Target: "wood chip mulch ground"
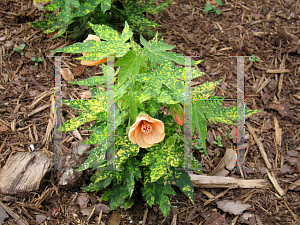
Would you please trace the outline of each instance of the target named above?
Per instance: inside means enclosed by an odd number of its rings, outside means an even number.
[[[194,80],[192,85],[223,79],[213,95],[236,99],[237,79],[237,58],[232,56],[249,56],[253,54],[261,61],[251,62],[249,57],[245,59],[245,106],[250,109],[259,109],[263,111],[246,119],[245,132],[246,141],[244,174],[240,174],[238,168],[230,172],[229,177],[252,179],[264,179],[268,181],[268,187],[263,189],[259,188],[244,189],[240,188],[195,188],[195,206],[174,186],[178,196],[170,196],[171,204],[175,206],[163,224],[252,224],[300,224],[300,78],[300,0],[229,1],[224,0],[221,8],[222,14],[204,14],[205,1],[174,0],[166,10],[155,15],[145,15],[162,26],[158,31],[165,34],[164,41],[171,45],[177,45],[174,49],[177,53],[194,56],[194,60],[205,60],[197,66],[205,75]],[[53,156],[54,58],[49,57],[50,51],[73,43],[63,38],[51,39],[52,34],[45,34],[26,23],[43,18],[43,14],[30,1],[2,0],[0,6],[0,171],[16,153],[38,151],[43,152],[49,156]],[[58,185],[58,176],[53,169],[45,178],[37,191],[30,191],[20,194],[0,194],[0,224],[160,224],[164,218],[157,206],[150,208],[141,200],[128,210],[119,209],[114,212],[108,211],[109,202],[98,203],[101,193],[84,193],[81,187],[88,184],[92,171],[86,172],[80,182],[72,187],[62,187]],[[208,158],[198,152],[197,157],[203,164],[203,172],[207,174],[214,170],[224,155],[226,150],[235,144],[229,135],[235,127],[219,123],[208,127]],[[71,69],[75,75],[75,80],[81,80],[100,73],[100,67],[80,67],[78,61],[72,57],[63,59],[62,67]],[[80,129],[63,135],[63,153],[67,155],[72,147],[72,142],[87,140],[89,133]],[[79,98],[88,88],[70,84],[62,80],[63,98]],[[221,207],[222,200],[240,201],[241,206],[249,204],[251,207],[239,215],[228,212]],[[77,115],[75,111],[63,105],[62,112],[64,122]],[[12,49],[25,43],[24,56]],[[216,146],[213,142],[219,134],[222,138],[223,147]],[[31,61],[32,57],[42,57],[43,61],[37,66]],[[224,105],[234,105],[234,102],[226,101]]]

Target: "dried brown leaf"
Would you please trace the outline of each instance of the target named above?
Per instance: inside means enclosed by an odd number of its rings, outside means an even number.
[[[81,209],[86,208],[87,208],[87,204],[89,201],[89,200],[86,193],[82,193],[77,197],[76,201],[79,206]]]
[[[74,79],[74,75],[69,68],[62,68],[61,70],[61,74],[64,80],[69,81],[73,81]]]
[[[223,214],[223,215],[218,212],[216,212],[210,216],[206,221],[204,225],[222,224],[225,220],[225,214]]]
[[[245,204],[240,201],[236,201],[225,200],[217,202],[218,209],[219,208],[225,212],[236,215],[240,215],[242,212],[251,208],[251,205],[249,204]]]
[[[121,221],[121,214],[118,212],[113,212],[108,222],[108,225],[119,225]]]
[[[230,170],[231,170],[235,167],[236,163],[236,151],[232,149],[228,148],[225,153],[224,157],[223,157],[218,165],[209,175],[212,176],[226,176],[228,175]]]
[[[71,69],[73,70],[71,70],[73,73],[75,77],[80,76],[82,75],[86,66],[82,65],[78,65],[75,67]]]

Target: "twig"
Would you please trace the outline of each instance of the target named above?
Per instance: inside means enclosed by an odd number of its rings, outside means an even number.
[[[293,212],[287,204],[285,200],[284,202],[285,206],[286,206],[296,221],[300,224],[300,221],[296,215],[296,214],[293,213]]]
[[[262,144],[259,140],[250,124],[247,121],[246,123],[248,128],[254,139],[257,144],[263,159],[264,159],[266,165],[268,169],[272,169],[272,167],[269,161],[266,153]]]
[[[224,191],[220,193],[212,198],[209,199],[205,202],[204,203],[203,207],[214,201],[223,196],[231,189],[239,187],[237,186],[239,185],[235,185],[231,187],[230,187]]]
[[[87,220],[88,221],[89,221],[93,214],[94,214],[96,206],[94,206],[92,211]]]
[[[281,196],[283,196],[285,193],[279,185],[273,173],[274,172],[269,172],[267,169],[267,174],[271,182],[276,190],[279,194]]]
[[[24,61],[22,60],[19,65],[18,67],[14,73],[12,77],[11,81],[13,81],[15,76],[19,71],[21,67],[22,66]]]
[[[194,187],[205,188],[229,188],[236,185],[240,188],[266,188],[268,185],[267,181],[263,179],[243,180],[231,177],[214,176],[200,175],[190,174],[191,180],[194,186]],[[172,185],[176,185],[175,181],[173,181]]]
[[[19,225],[30,225],[26,222],[28,221],[23,220],[20,216],[15,213],[9,208],[4,204],[1,202],[0,201],[0,206],[13,218],[16,220]]]
[[[147,216],[148,212],[148,208],[146,208],[143,216],[142,225],[145,225],[146,223]]]

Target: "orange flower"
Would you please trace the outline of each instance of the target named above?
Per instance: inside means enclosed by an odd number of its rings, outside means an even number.
[[[107,58],[102,59],[97,61],[89,61],[83,60],[81,61],[81,65],[91,66],[98,65],[107,61]],[[100,38],[99,37],[95,35],[91,35],[89,34],[87,38],[84,41],[84,42],[88,40],[94,40],[98,42],[100,42]],[[84,55],[82,56],[84,56],[88,54],[88,52],[81,53]]]
[[[157,119],[155,119],[147,115],[140,115],[136,120],[134,124],[131,127],[128,134],[129,138],[129,140],[135,144],[138,144],[140,147],[145,148],[151,147],[153,145],[162,141],[165,137],[164,124],[163,122]]]
[[[183,112],[180,119],[179,115],[175,112],[175,119],[176,123],[180,126],[183,126],[184,122],[184,114]]]

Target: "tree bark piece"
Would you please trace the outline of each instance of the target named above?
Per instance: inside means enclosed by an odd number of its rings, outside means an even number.
[[[38,152],[19,152],[15,154],[7,161],[5,165],[0,171],[0,193],[7,194],[15,194],[25,192],[36,191],[39,189],[40,183],[42,179],[48,170],[52,167],[53,163],[53,159],[44,152],[40,151]]]

